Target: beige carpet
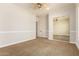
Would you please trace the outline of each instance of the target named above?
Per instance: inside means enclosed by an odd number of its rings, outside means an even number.
[[[51,40],[41,38],[37,38],[39,39],[36,39],[29,41],[14,45],[3,48],[0,48],[0,55],[5,56],[3,55],[8,56],[79,56],[79,52],[77,48],[74,44],[69,44],[71,43],[57,41]]]

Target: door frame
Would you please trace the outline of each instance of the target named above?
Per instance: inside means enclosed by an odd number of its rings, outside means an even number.
[[[49,20],[48,22],[49,18],[49,15],[47,13],[46,17],[47,15],[46,25],[47,23],[47,29],[46,27],[47,33],[47,38],[46,36],[47,40],[49,36]],[[38,19],[39,15],[36,15],[36,38],[38,38]]]
[[[68,41],[70,44],[70,18],[71,17],[67,16],[69,21],[68,20],[69,24],[69,41]],[[65,16],[56,16],[59,17],[67,17]],[[54,24],[54,18],[56,17],[53,17],[53,22]],[[60,41],[65,42],[62,40],[57,40]],[[54,26],[55,25],[53,25],[53,26]],[[53,27],[53,29],[54,29],[54,28]],[[54,31],[53,30],[53,32],[54,32]],[[53,38],[54,40],[54,37]]]

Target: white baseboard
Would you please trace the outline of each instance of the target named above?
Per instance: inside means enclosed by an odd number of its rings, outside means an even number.
[[[78,50],[79,50],[79,44],[76,42],[71,42],[69,43],[75,44]]]
[[[76,43],[74,42],[68,42],[74,44]]]
[[[36,37],[34,32],[5,32],[3,33],[4,32],[0,33],[0,48],[12,45],[20,43],[26,41],[32,40],[36,38]]]
[[[35,36],[34,38],[32,37],[33,38],[28,38],[27,40],[27,38],[23,40],[19,41],[12,42],[7,44],[1,45],[0,48],[6,47],[9,46],[20,43],[27,41],[29,41],[35,39]]]
[[[79,44],[77,43],[76,42],[76,46],[78,49],[79,51]]]

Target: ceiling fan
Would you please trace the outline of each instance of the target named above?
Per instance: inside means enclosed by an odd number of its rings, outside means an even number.
[[[33,9],[49,9],[49,8],[47,3],[33,3]]]

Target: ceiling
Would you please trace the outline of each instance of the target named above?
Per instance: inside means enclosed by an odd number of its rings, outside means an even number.
[[[15,3],[14,5],[18,6],[19,7],[24,9],[28,9],[35,14],[39,14],[43,15],[44,14],[48,14],[49,11],[53,11],[54,9],[57,10],[65,8],[68,8],[75,7],[75,4],[73,3],[48,3],[49,10],[34,10],[32,6],[32,3]]]

